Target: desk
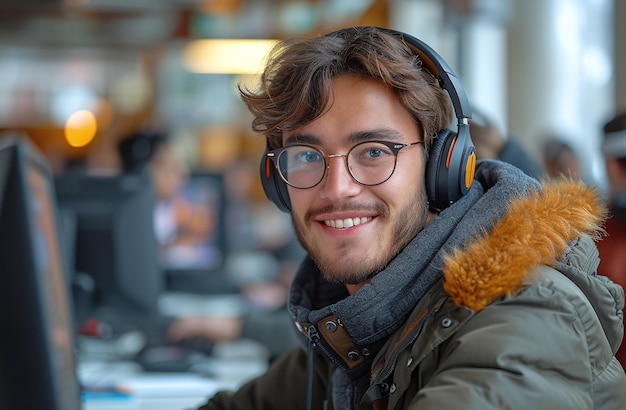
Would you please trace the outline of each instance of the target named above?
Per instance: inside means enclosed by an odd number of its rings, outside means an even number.
[[[88,346],[83,345],[82,351],[78,364],[78,377],[82,384],[91,388],[102,389],[105,393],[90,394],[85,397],[84,410],[180,410],[195,409],[218,391],[236,389],[249,380],[265,372],[268,364],[269,354],[266,348],[255,341],[247,340],[240,340],[232,343],[216,343],[212,350],[212,354],[200,363],[193,371],[181,373],[161,373],[145,372],[136,362],[119,359],[120,346],[114,343],[108,344],[97,341],[87,342]],[[180,294],[164,294],[159,308],[169,317],[210,312],[214,314],[241,314],[244,308],[239,297],[230,295],[206,297]],[[106,393],[110,388],[116,388],[129,394]],[[133,344],[130,339],[123,344],[128,346]]]
[[[181,373],[145,373],[138,364],[130,361],[107,361],[85,358],[79,361],[78,372],[80,382],[91,387],[105,389],[115,387],[130,394],[113,394],[101,393],[89,395],[85,398],[84,410],[177,410],[194,409],[220,390],[234,390],[249,380],[265,372],[268,362],[265,348],[252,341],[242,340],[232,343],[215,345],[213,354],[204,361],[198,371]]]

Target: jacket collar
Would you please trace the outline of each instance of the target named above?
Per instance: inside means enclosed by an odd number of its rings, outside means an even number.
[[[521,286],[532,268],[541,265],[555,266],[558,259],[564,254],[570,243],[584,234],[588,234],[597,239],[601,236],[601,228],[606,212],[600,201],[599,194],[582,183],[569,180],[555,180],[543,184],[541,191],[531,191],[529,195],[509,202],[505,216],[496,222],[489,233],[469,243],[462,251],[456,250],[446,256],[444,272],[445,282],[444,289],[452,298],[457,306],[466,306],[478,312],[497,298],[512,292]]]

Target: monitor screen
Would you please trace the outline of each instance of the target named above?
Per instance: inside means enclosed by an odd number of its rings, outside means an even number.
[[[153,213],[155,198],[150,178],[146,173],[106,175],[96,175],[75,172],[59,176],[55,179],[59,206],[63,215],[65,242],[72,245],[69,254],[74,284],[83,286],[74,286],[77,316],[80,323],[97,321],[113,332],[119,334],[132,330],[141,330],[149,337],[159,337],[165,323],[159,312],[158,301],[164,286],[163,272],[159,265],[158,248],[153,223]],[[91,286],[83,285],[90,282]]]
[[[224,257],[222,224],[223,204],[223,192],[222,181],[219,175],[193,173],[175,196],[169,200],[157,203],[155,211],[155,227],[159,241],[161,265],[167,270],[186,269],[193,269],[216,270],[222,266]]]
[[[58,236],[58,218],[52,176],[45,160],[26,139],[17,136],[0,139],[0,264],[0,314],[4,335],[1,339],[0,364],[0,409],[43,408],[54,410],[71,410],[80,409],[80,388],[76,374],[74,324],[67,276]]]
[[[221,293],[235,289],[223,272],[224,263],[227,256],[226,223],[226,197],[223,176],[216,173],[196,171],[192,173],[178,192],[172,198],[157,203],[154,216],[155,228],[159,244],[160,264],[166,274],[168,290],[198,293]]]

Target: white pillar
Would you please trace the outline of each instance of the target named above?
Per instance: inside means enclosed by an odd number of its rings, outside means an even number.
[[[568,140],[579,152],[588,177],[595,180],[602,180],[604,175],[598,147],[601,124],[612,111],[612,57],[610,52],[612,31],[611,20],[612,0],[524,0],[514,2],[514,20],[510,30],[509,55],[509,115],[511,132],[523,139],[529,147],[539,153],[543,142],[542,138],[548,133],[558,133]]]
[[[507,76],[506,41],[506,33],[510,12],[510,0],[473,0],[465,15],[463,11],[450,6],[446,9],[445,2],[438,0],[395,0],[390,2],[390,26],[414,35],[424,41],[437,51],[447,62],[461,81],[472,106],[479,108],[491,117],[505,132],[506,126],[507,103],[506,80]]]
[[[508,133],[508,121],[507,114],[508,110],[507,75],[507,32],[511,16],[511,5],[509,0],[472,0],[470,9],[463,15],[461,10],[457,10],[458,28],[458,49],[460,72],[460,77],[473,107],[482,112],[495,122],[506,136]]]
[[[458,69],[455,37],[453,27],[446,23],[443,2],[439,0],[389,0],[389,27],[412,35],[423,41],[436,51],[448,64],[458,76]]]

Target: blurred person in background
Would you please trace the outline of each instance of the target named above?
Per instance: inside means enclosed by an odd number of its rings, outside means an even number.
[[[607,276],[623,287],[626,287],[626,112],[617,115],[605,124],[603,128],[603,143],[602,150],[604,155],[607,174],[610,189],[609,198],[610,215],[605,224],[606,236],[598,244],[601,260],[598,270],[599,274]],[[626,346],[623,342],[616,355],[622,364],[626,367]]]
[[[506,136],[490,118],[483,112],[474,108],[470,122],[470,133],[476,149],[477,159],[497,159],[512,164],[536,179],[540,179],[544,176],[545,172],[540,161],[535,158],[514,136]]]
[[[272,258],[272,254],[250,253],[239,255],[231,260],[230,269],[246,269],[246,273],[249,277],[247,281],[240,283],[242,296],[248,301],[247,308],[242,314],[228,315],[213,312],[199,313],[176,318],[168,328],[167,339],[173,343],[182,343],[187,339],[202,338],[209,342],[217,343],[232,342],[242,339],[248,339],[258,342],[268,350],[270,362],[298,345],[297,335],[289,319],[287,308],[287,292],[296,269],[287,261],[268,261],[267,258]],[[266,278],[254,280],[249,276],[266,276]],[[272,272],[264,272],[268,266],[272,268]]]
[[[552,178],[565,176],[580,179],[584,179],[582,167],[579,156],[575,150],[564,138],[554,135],[549,135],[545,140],[542,149],[542,156],[547,176]]]

